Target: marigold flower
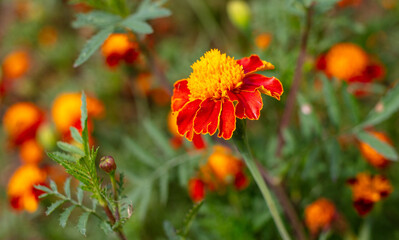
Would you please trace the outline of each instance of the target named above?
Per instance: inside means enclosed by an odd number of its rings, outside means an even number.
[[[53,103],[52,110],[52,117],[56,127],[59,132],[67,139],[70,134],[70,127],[73,126],[80,130],[81,130],[81,124],[80,120],[81,114],[81,93],[63,93],[56,98]],[[89,124],[92,117],[101,117],[104,112],[104,107],[102,103],[98,100],[92,97],[86,97],[87,104],[87,108],[89,120]]]
[[[328,228],[330,228],[329,227],[336,216],[336,211],[335,207],[333,203],[327,199],[323,198],[321,198],[307,206],[305,210],[305,221],[307,226],[312,234],[317,234],[320,230],[324,230]]]
[[[354,44],[350,43],[340,43],[335,45],[327,52],[326,57],[326,73],[339,79],[347,81],[351,78],[360,75],[366,68],[369,62],[368,56],[364,50],[358,46]]]
[[[122,60],[130,64],[134,62],[137,58],[139,54],[138,45],[139,44],[129,39],[134,37],[131,35],[120,33],[116,33],[110,35],[104,43],[101,48],[101,52],[106,59],[106,62],[109,67],[116,67],[119,63]]]
[[[149,93],[151,100],[159,106],[165,106],[169,104],[170,104],[170,100],[171,98],[170,93],[163,88],[161,87],[157,87],[159,88],[155,88],[149,91]]]
[[[351,187],[353,195],[353,203],[355,208],[359,215],[365,215],[370,212],[375,203],[388,196],[393,190],[393,189],[388,179],[380,175],[371,176],[370,174],[366,173],[359,173],[355,178],[347,180]]]
[[[360,142],[359,144],[359,148],[364,158],[372,165],[377,168],[383,168],[389,165],[390,161],[387,159],[373,148],[371,146],[364,142]],[[392,145],[391,141],[384,133],[375,131],[368,131],[368,132],[381,141],[386,143],[390,145]]]
[[[30,60],[29,56],[27,52],[22,50],[18,50],[10,53],[4,59],[2,65],[3,78],[6,79],[11,80],[19,78],[23,76],[28,70],[30,66]]]
[[[42,122],[44,118],[42,111],[32,103],[25,102],[21,102],[13,105],[8,108],[3,117],[3,126],[5,131],[13,142],[18,145],[29,139],[31,139],[35,137],[38,128]]]
[[[58,35],[57,31],[54,27],[50,26],[45,26],[47,27],[44,27],[40,30],[38,38],[40,45],[45,46],[43,47],[48,47],[52,46],[56,43],[58,39]]]
[[[263,34],[259,34],[255,39],[255,43],[258,48],[262,50],[264,50],[268,48],[272,39],[272,35],[269,33],[261,33]]]
[[[355,6],[359,6],[362,2],[362,0],[342,0],[337,3],[339,7],[344,8],[342,7]]]
[[[152,83],[153,81],[152,76],[152,75],[153,74],[145,72],[147,73],[140,73],[137,77],[135,81],[135,86],[143,96],[144,96],[148,95],[151,89]]]
[[[43,158],[43,149],[36,140],[32,139],[31,140],[25,141],[20,147],[20,157],[24,163],[29,164],[38,164]]]
[[[177,116],[178,131],[180,135],[184,136],[191,141],[195,133],[200,134],[204,134],[208,133],[212,135],[219,129],[218,137],[222,137],[227,140],[231,138],[235,128],[236,117],[243,119],[247,118],[253,120],[258,119],[263,105],[261,93],[264,93],[279,100],[283,91],[283,87],[280,81],[274,77],[266,77],[254,72],[263,70],[274,69],[274,67],[271,63],[261,60],[256,54],[239,60],[235,60],[225,54],[221,54],[219,50],[214,49],[209,51],[198,61],[191,66],[193,71],[188,79],[184,79],[177,81],[174,85],[174,93],[172,97],[172,110]]]
[[[214,152],[209,156],[208,160],[208,164],[216,177],[221,181],[227,183],[234,179],[235,175],[243,169],[243,162],[232,154],[230,149],[220,145],[216,145],[214,148]]]
[[[29,212],[34,212],[38,207],[38,203],[39,201],[38,197],[42,192],[34,188],[34,185],[44,185],[46,177],[45,172],[38,168],[36,165],[28,164],[29,165],[24,165],[17,169],[9,181],[8,186],[7,194],[8,194],[11,206],[16,210],[25,210]]]
[[[203,181],[201,179],[197,178],[191,178],[188,183],[189,193],[190,198],[195,202],[198,202],[203,200],[205,196],[205,185]]]

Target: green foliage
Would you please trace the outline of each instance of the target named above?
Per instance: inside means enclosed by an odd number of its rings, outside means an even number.
[[[361,131],[356,134],[359,140],[365,143],[366,143],[374,149],[379,153],[388,159],[393,161],[397,161],[398,159],[398,155],[393,147],[386,143],[373,136],[373,135],[369,133],[364,131]]]

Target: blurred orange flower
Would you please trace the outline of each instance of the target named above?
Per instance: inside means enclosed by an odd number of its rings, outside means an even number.
[[[40,30],[38,38],[39,42],[39,44],[43,46],[44,47],[50,47],[54,45],[57,42],[58,38],[58,33],[56,29],[54,27],[50,26],[45,26],[47,27],[44,27]]]
[[[20,157],[23,162],[27,164],[38,164],[43,158],[43,149],[37,141],[33,139],[26,141],[20,146]]]
[[[366,173],[359,173],[356,177],[348,180],[348,183],[351,187],[353,195],[353,203],[355,208],[359,215],[365,215],[370,212],[375,203],[388,196],[393,190],[393,189],[388,179],[380,175],[371,176],[370,174]]]
[[[40,109],[32,103],[25,102],[21,102],[13,105],[8,108],[3,117],[3,126],[6,132],[9,136],[11,140],[14,144],[19,145],[25,141],[34,138],[36,134],[38,128],[44,119],[44,115]]]
[[[383,168],[389,165],[390,161],[387,159],[373,148],[371,146],[364,142],[360,142],[359,144],[359,148],[364,158],[372,165],[377,168]],[[392,146],[392,142],[384,133],[375,131],[367,131],[371,134],[378,139]]]
[[[45,172],[40,169],[35,165],[27,164],[29,165],[24,165],[17,169],[9,181],[7,193],[10,201],[11,206],[16,210],[25,210],[29,212],[34,212],[38,207],[38,203],[39,201],[38,197],[42,192],[34,188],[34,185],[44,185],[46,177]]]
[[[76,127],[79,131],[83,130],[81,128],[80,116],[81,118],[81,93],[62,93],[54,100],[52,108],[52,117],[54,122],[57,129],[63,136],[65,140],[70,140],[70,126]],[[105,110],[103,105],[100,101],[95,98],[87,96],[86,101],[87,101],[88,121],[89,129],[91,125],[91,118],[93,117],[97,118],[102,116]]]
[[[259,34],[255,39],[255,43],[258,48],[262,50],[264,50],[268,48],[272,39],[272,35],[269,33],[261,33],[263,34]]]
[[[332,222],[336,216],[336,211],[335,207],[333,203],[327,199],[323,198],[321,198],[316,201],[308,205],[305,210],[305,220],[306,224],[310,231],[313,235],[318,233],[320,230],[324,230],[329,228]]]
[[[205,196],[205,185],[201,179],[197,178],[191,178],[189,181],[188,185],[189,191],[189,195],[193,202],[198,202],[203,200]]]
[[[184,136],[191,141],[195,133],[200,134],[204,134],[208,133],[212,135],[219,129],[218,137],[222,137],[227,140],[231,138],[235,128],[236,117],[242,119],[247,118],[253,120],[259,119],[260,111],[263,106],[261,95],[263,93],[279,100],[283,91],[283,87],[280,81],[274,77],[269,78],[259,74],[254,73],[262,70],[275,69],[271,63],[262,60],[256,55],[237,60],[228,56],[221,54],[219,50],[214,49],[205,53],[205,55],[191,66],[193,70],[189,78],[177,81],[174,85],[174,92],[172,98],[172,110],[177,116],[178,131],[180,135]]]
[[[359,6],[362,2],[362,0],[342,0],[337,3],[339,7],[357,6]]]
[[[102,55],[106,58],[106,62],[109,67],[116,67],[119,63],[122,60],[130,64],[134,62],[137,58],[139,54],[139,48],[137,42],[133,41],[134,40],[134,36],[130,34],[115,33],[110,35],[104,43],[101,48]]]
[[[135,86],[143,96],[147,96],[149,93],[151,89],[152,83],[153,83],[152,74],[147,72],[143,72],[145,73],[140,73],[137,77],[134,83]]]
[[[30,60],[29,55],[26,51],[20,50],[9,53],[4,59],[2,65],[3,79],[7,80],[11,80],[19,78],[23,76],[28,70],[30,66]]]

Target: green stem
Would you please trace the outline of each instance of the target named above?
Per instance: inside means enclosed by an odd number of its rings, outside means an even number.
[[[116,186],[115,173],[111,173],[113,174],[110,174],[110,178],[112,186],[114,198],[115,204],[115,215],[116,221],[118,221],[120,220],[120,216],[118,198],[118,191]]]
[[[262,177],[261,173],[257,167],[250,150],[247,139],[245,130],[246,124],[245,120],[237,119],[235,134],[234,133],[233,138],[234,142],[244,159],[246,164],[258,186],[269,209],[272,217],[274,221],[282,239],[285,240],[289,240],[291,239],[287,231],[284,226],[283,222],[279,215],[276,205],[266,184]]]

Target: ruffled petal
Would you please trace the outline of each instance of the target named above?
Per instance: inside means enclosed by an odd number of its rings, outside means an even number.
[[[200,150],[206,148],[206,144],[201,134],[194,134],[192,142],[195,148],[195,149]]]
[[[225,99],[222,104],[222,109],[220,117],[219,128],[218,137],[222,137],[227,140],[231,138],[236,126],[235,108],[233,102],[227,99]]]
[[[266,77],[262,75],[258,74],[250,74],[246,76],[245,76],[243,80],[243,83],[240,88],[240,91],[245,91],[252,92],[256,90],[259,90],[260,92],[277,99],[278,100],[280,100],[280,97],[283,93],[284,92],[282,83],[276,78],[274,77]]]
[[[179,134],[183,136],[184,135],[186,134],[186,138],[190,141],[192,140],[194,133],[193,128],[193,124],[196,114],[200,107],[202,100],[198,99],[187,103],[179,112],[177,118],[177,122],[178,130]]]
[[[228,95],[230,99],[234,101],[238,101],[238,105],[237,103],[236,108],[235,114],[236,116],[237,117],[241,119],[246,118],[253,120],[255,120],[259,119],[260,114],[260,110],[261,110],[263,106],[263,102],[259,91],[251,92],[240,91],[239,93],[228,92]]]
[[[209,132],[210,135],[213,135],[216,131],[219,124],[219,117],[221,109],[222,102],[219,100],[219,101],[208,98],[202,102],[200,108],[197,113],[196,117],[194,121],[194,129],[195,133],[201,133],[205,134]]]
[[[189,97],[190,91],[187,86],[187,80],[185,79],[178,81],[174,84],[174,87],[172,99],[172,105],[171,107],[173,112],[180,111],[178,110],[182,109],[185,104],[189,101]]]
[[[247,57],[237,60],[237,63],[243,66],[244,74],[248,74],[254,72],[264,70],[274,69],[274,66],[270,63],[266,61],[262,61],[257,55],[252,55],[249,57]]]

